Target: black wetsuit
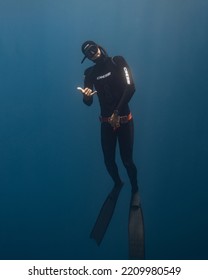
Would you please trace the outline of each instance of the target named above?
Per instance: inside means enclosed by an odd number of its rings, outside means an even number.
[[[84,87],[87,87],[93,90],[95,88],[98,96],[101,109],[101,117],[103,118],[110,117],[117,109],[119,116],[127,116],[130,112],[128,103],[135,92],[135,88],[131,72],[124,58],[120,56],[116,56],[114,57],[105,57],[97,62],[94,66],[90,67],[85,70],[85,74]],[[115,130],[108,122],[101,122],[101,141],[105,164],[107,169],[115,184],[115,185],[119,185],[121,181],[115,159],[116,144],[118,140],[121,157],[123,163],[127,171],[131,184],[133,192],[137,191],[138,187],[137,182],[137,170],[132,158],[133,150],[133,141],[134,135],[133,118],[126,123],[120,124],[120,127]],[[90,106],[93,102],[93,96],[89,97],[84,96],[83,100],[85,104]]]

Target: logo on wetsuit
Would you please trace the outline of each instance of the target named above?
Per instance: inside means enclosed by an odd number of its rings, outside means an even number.
[[[109,72],[101,76],[99,76],[98,75],[97,80],[103,79],[111,75],[111,72]]]
[[[123,68],[124,70],[127,83],[128,84],[130,84],[130,77],[128,71],[126,67]]]

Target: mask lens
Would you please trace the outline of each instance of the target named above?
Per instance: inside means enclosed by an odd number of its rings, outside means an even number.
[[[98,49],[98,47],[94,45],[92,45],[88,47],[85,52],[86,56],[90,59],[97,53]]]

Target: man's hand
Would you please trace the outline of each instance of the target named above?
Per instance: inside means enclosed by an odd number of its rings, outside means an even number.
[[[84,88],[78,87],[77,86],[77,90],[81,91],[85,96],[89,97],[95,94],[96,93],[98,92],[96,91],[92,91],[92,89],[88,88],[87,87],[83,89]]]
[[[114,129],[116,129],[120,127],[120,117],[117,112],[114,112],[109,119],[109,122],[113,128]]]

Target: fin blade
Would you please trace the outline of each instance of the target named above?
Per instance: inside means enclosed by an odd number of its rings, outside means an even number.
[[[134,194],[133,193],[131,200],[129,216],[129,224],[128,228],[129,238],[129,259],[139,259],[141,260],[145,258],[144,237],[144,226],[143,215],[140,201],[138,192]]]
[[[90,238],[94,239],[96,241],[97,245],[100,245],[106,232],[112,218],[115,208],[118,198],[121,188],[113,188],[113,189],[107,197],[102,206],[94,226],[90,235]]]

